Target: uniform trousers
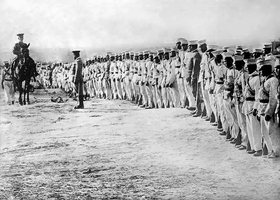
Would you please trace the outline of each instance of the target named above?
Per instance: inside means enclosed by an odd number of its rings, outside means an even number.
[[[4,85],[4,89],[5,99],[6,103],[11,104],[12,101],[15,101],[15,94],[14,85],[13,81],[7,81],[5,80],[3,84]]]

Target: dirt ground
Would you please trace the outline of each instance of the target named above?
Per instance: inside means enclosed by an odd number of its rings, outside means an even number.
[[[3,99],[3,92],[1,89],[0,120],[0,200],[13,199],[27,200],[52,199],[186,199],[233,199],[240,200],[271,199],[275,200],[280,199],[280,159],[270,159],[249,155],[244,151],[237,150],[233,145],[226,142],[224,136],[219,136],[216,128],[199,118],[192,118],[188,110],[175,108],[165,109],[153,109],[149,110],[141,109],[127,101],[94,99],[85,102],[85,109],[78,111],[72,109],[76,102],[71,99],[65,103],[54,103],[50,101],[51,96],[56,97],[61,95],[65,101],[67,97],[58,90],[36,90],[31,96],[31,105],[23,106],[6,106]]]

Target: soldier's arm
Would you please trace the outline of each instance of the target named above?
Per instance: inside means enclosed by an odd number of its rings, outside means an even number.
[[[258,95],[259,94],[260,84],[259,78],[258,76],[253,79],[255,79],[254,86],[251,88],[254,89],[255,93],[255,99],[253,107],[253,109],[256,109],[257,110],[259,106]]]
[[[200,57],[199,53],[196,53],[193,59],[193,68],[192,79],[197,79],[200,71],[201,55]]]
[[[269,98],[269,102],[266,109],[265,114],[271,116],[273,116],[274,113],[277,105],[277,100],[276,98],[277,94],[277,90],[278,82],[277,78],[272,78],[268,81],[270,81]]]
[[[193,74],[193,69],[194,65],[193,56],[192,59],[191,57],[188,65],[187,68],[187,73],[186,78],[187,82],[190,82]]]
[[[17,43],[16,43],[13,49],[13,53],[16,55],[19,55],[20,53],[20,45]]]

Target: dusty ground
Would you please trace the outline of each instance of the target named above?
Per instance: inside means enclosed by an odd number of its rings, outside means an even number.
[[[0,146],[0,199],[26,199],[30,200],[49,199],[219,199],[223,200],[228,199],[248,200],[261,199],[280,199],[280,159],[256,158],[236,149],[221,136],[206,122],[198,118],[192,118],[186,109],[163,109],[143,110],[128,102],[94,99],[85,103],[86,108],[82,111],[76,111],[71,108],[76,104],[73,100],[60,104],[50,102],[50,96],[63,95],[57,91],[36,90],[31,99],[33,104],[26,106],[5,106],[3,99],[3,91],[1,91]]]

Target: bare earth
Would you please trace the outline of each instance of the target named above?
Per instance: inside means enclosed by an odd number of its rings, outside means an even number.
[[[267,199],[280,200],[280,159],[257,158],[238,150],[232,145],[226,142],[224,137],[218,135],[216,128],[199,118],[193,118],[186,109],[160,109],[144,110],[126,101],[112,101],[97,99],[85,102],[86,109],[78,111],[72,109],[75,104],[73,100],[63,103],[54,103],[49,100],[51,96],[57,97],[61,94],[65,101],[65,95],[58,90],[36,90],[31,96],[31,105],[23,106],[5,106],[3,99],[3,93],[1,89],[0,118],[0,200],[13,199],[35,200],[44,199],[172,199],[233,199],[244,200]]]

